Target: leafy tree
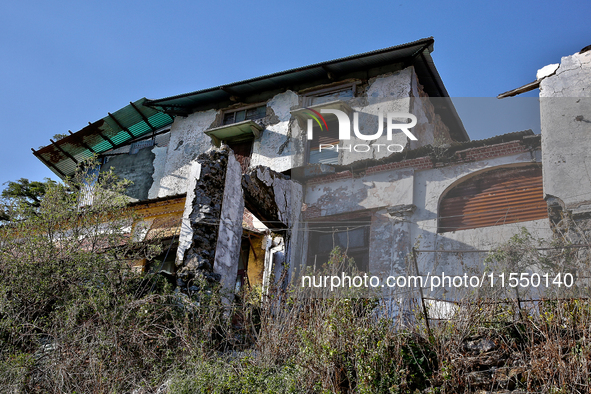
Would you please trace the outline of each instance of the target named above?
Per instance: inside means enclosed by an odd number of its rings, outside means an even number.
[[[10,221],[29,216],[35,213],[40,206],[43,199],[49,187],[56,186],[56,182],[46,177],[44,182],[34,181],[30,181],[26,178],[22,178],[17,181],[11,181],[4,183],[7,185],[0,195],[2,201],[0,203],[0,221]],[[20,217],[16,215],[17,211],[21,216]]]

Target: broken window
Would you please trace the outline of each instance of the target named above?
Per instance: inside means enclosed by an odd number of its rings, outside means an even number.
[[[340,223],[324,223],[310,224],[309,231],[308,254],[308,266],[315,267],[319,267],[328,262],[331,253],[337,246],[348,257],[353,259],[358,270],[364,272],[368,272],[369,262],[369,238],[371,219],[366,217]]]
[[[544,199],[542,175],[542,168],[538,164],[531,166],[522,166],[510,168],[502,168],[481,173],[457,184],[447,191],[440,201],[438,223],[438,233],[460,230],[500,225],[548,218],[547,205]]]
[[[323,114],[322,121],[318,120],[313,123],[313,139],[308,141],[307,161],[311,164],[338,164],[339,150],[339,126],[337,116],[330,114]],[[316,116],[324,109],[337,109],[347,112],[351,110],[348,103],[355,95],[356,86],[357,82],[347,82],[349,83],[335,85],[302,93],[303,101],[303,109],[317,111]],[[305,129],[306,125],[300,125]]]
[[[223,125],[226,125],[241,122],[247,120],[254,120],[264,118],[266,115],[266,105],[257,105],[259,106],[248,107],[236,110],[225,111],[223,117]]]

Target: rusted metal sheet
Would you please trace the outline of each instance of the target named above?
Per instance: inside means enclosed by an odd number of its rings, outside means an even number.
[[[468,179],[454,187],[446,194],[440,202],[438,232],[440,233],[459,230],[500,225],[547,218],[547,205],[543,198],[543,191],[542,170],[539,165],[489,171]]]

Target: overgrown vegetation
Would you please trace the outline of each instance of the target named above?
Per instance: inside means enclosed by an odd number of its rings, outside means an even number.
[[[132,261],[156,256],[161,249],[156,245],[132,242],[129,229],[134,217],[121,193],[126,184],[105,172],[97,182],[80,176],[66,185],[49,183],[33,213],[30,206],[13,201],[10,211],[20,218],[0,227],[0,392],[45,393],[116,393],[120,392],[225,393],[448,393],[509,389],[551,393],[581,393],[589,391],[591,352],[591,303],[586,299],[548,300],[532,303],[487,300],[458,303],[454,316],[432,324],[429,336],[421,309],[412,304],[398,305],[352,291],[338,294],[311,294],[296,286],[288,291],[272,289],[264,296],[258,288],[239,294],[231,304],[221,290],[204,284],[191,297],[175,292],[166,280],[154,274],[136,274],[129,269]],[[488,262],[512,268],[527,261],[548,264],[576,259],[570,250],[559,253],[538,253],[534,239],[524,232],[490,256]],[[325,273],[351,270],[354,265],[339,249],[334,251]],[[93,205],[82,205],[93,189]]]

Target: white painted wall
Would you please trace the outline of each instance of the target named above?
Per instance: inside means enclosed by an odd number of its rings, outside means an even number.
[[[215,121],[216,111],[210,110],[203,112],[198,112],[185,117],[176,117],[174,122],[171,127],[171,135],[168,147],[165,165],[160,179],[158,197],[161,197],[184,193],[187,191],[187,187],[191,165],[191,161],[195,159],[198,155],[208,150],[212,146],[211,139],[203,133]]]
[[[591,140],[591,50],[582,54],[578,53],[563,58],[555,73],[543,78],[540,83],[540,102],[543,164],[544,192],[548,195],[560,198],[565,204],[567,209],[586,212],[591,210]]]

